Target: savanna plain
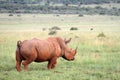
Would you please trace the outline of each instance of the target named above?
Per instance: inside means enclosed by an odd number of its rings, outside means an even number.
[[[50,14],[13,14],[13,16],[9,16],[9,14],[0,14],[0,80],[120,80],[120,18],[119,16],[95,15],[85,15],[81,17],[77,15],[67,14],[62,15]],[[71,42],[68,44],[69,48],[75,49],[77,45],[78,47],[78,51],[75,57],[75,61],[67,61],[61,58],[58,59],[56,67],[54,69],[50,70],[47,69],[47,62],[37,63],[34,62],[29,65],[29,71],[24,71],[23,66],[22,67],[22,72],[17,72],[15,68],[15,56],[16,44],[18,40],[24,41],[23,40],[35,38],[46,39],[47,37],[51,37],[52,36],[59,36],[67,39],[72,38]],[[62,30],[58,30],[56,34],[52,35],[47,34],[50,32],[49,28],[54,27],[56,26],[58,27]],[[75,27],[79,30],[70,30],[71,27]]]

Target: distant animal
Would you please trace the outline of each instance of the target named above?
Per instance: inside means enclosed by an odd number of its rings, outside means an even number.
[[[48,38],[43,40],[35,38],[34,39],[21,41],[19,41],[21,40],[17,41],[16,58],[16,70],[20,72],[21,70],[21,63],[24,65],[24,69],[27,70],[28,70],[28,64],[29,64],[34,61],[35,62],[41,62],[48,61],[48,63],[47,68],[49,69],[53,69],[55,66],[57,62],[57,58],[61,57],[69,61],[75,60],[74,59],[75,54],[76,56],[77,50],[77,46],[75,50],[73,50],[69,48],[68,49],[67,42],[68,44],[71,40],[72,39],[66,40],[67,39],[63,40],[62,38],[58,37],[50,37]]]

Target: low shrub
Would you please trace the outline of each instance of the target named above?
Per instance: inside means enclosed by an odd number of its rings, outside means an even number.
[[[51,31],[47,34],[50,35],[54,35],[58,32],[56,31]]]
[[[53,30],[61,30],[59,27],[55,26],[49,29],[50,31]]]
[[[99,33],[97,37],[106,37],[104,33],[102,32],[100,33]]]
[[[76,27],[71,27],[70,30],[78,30],[78,28]]]
[[[9,14],[9,16],[13,16],[13,14]]]
[[[78,17],[83,17],[84,15],[83,14],[79,14]]]

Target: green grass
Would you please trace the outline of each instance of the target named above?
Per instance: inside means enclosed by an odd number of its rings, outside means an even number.
[[[103,33],[107,36],[106,37],[100,38],[97,37],[100,32],[101,31],[89,31],[87,30],[83,31],[77,30],[79,31],[68,31],[62,30],[60,31],[55,35],[52,36],[59,36],[63,38],[68,38],[72,37],[72,41],[70,42],[68,46],[73,49],[75,49],[77,45],[78,47],[78,52],[74,61],[67,61],[61,58],[59,58],[57,62],[58,62],[56,67],[54,68],[56,69],[48,70],[47,67],[47,62],[40,63],[36,63],[34,62],[29,65],[29,71],[24,71],[23,66],[22,67],[22,72],[17,72],[15,68],[15,58],[16,42],[19,40],[31,39],[35,37],[44,39],[50,36],[49,34],[48,36],[48,30],[44,31],[38,30],[37,29],[43,28],[40,23],[36,30],[33,25],[37,25],[36,20],[35,24],[30,25],[29,23],[31,23],[28,21],[24,22],[24,21],[19,24],[16,18],[13,18],[12,24],[6,21],[0,21],[0,54],[0,80],[64,80],[113,80],[119,80],[120,78],[120,63],[119,65],[120,59],[120,32],[116,32],[120,30],[120,29],[115,32],[109,31],[111,32],[105,32]],[[117,18],[114,17],[113,23],[112,23],[108,25],[118,26],[119,23],[118,16]],[[86,21],[86,23],[82,23],[83,24],[89,25],[90,23],[88,19],[87,21],[87,17],[83,18],[82,18],[84,22]],[[52,15],[44,15],[42,19],[47,19],[44,17],[51,17],[51,19],[53,19]],[[100,21],[104,20],[103,16],[98,16],[93,18],[94,21],[96,17],[97,18],[101,18],[102,19]],[[55,26],[56,24],[50,22],[51,25],[47,27],[49,27],[53,25]],[[49,25],[49,20],[45,23],[44,21],[43,25],[45,25],[48,23]],[[27,29],[26,24],[28,24],[30,29]],[[29,17],[31,15],[26,15],[23,16]],[[110,17],[108,17],[108,19],[111,23]],[[111,31],[114,28],[110,27]],[[71,26],[75,25],[74,24],[70,22],[72,25]],[[97,27],[98,26],[100,25],[96,23]],[[65,18],[65,21],[69,20]],[[99,20],[96,20],[96,22],[99,22]],[[65,29],[67,29],[70,27],[66,27]],[[107,25],[109,22],[106,21]],[[106,24],[99,24],[101,25],[105,25]],[[62,29],[64,29],[65,28],[63,26]],[[74,20],[70,20],[75,22]],[[30,21],[33,23],[34,23],[34,22]],[[2,24],[3,27],[1,27]],[[37,15],[40,16],[42,15]],[[114,22],[117,21],[118,21],[118,22]],[[115,23],[117,24],[112,24]]]
[[[69,43],[69,47],[74,48],[78,45],[78,52],[74,61],[70,62],[67,61],[61,58],[58,59],[58,62],[56,68],[52,70],[47,70],[47,62],[41,63],[33,63],[29,65],[29,71],[25,72],[22,65],[22,69],[23,71],[20,73],[18,73],[15,68],[15,57],[16,41],[19,40],[30,39],[34,37],[42,38],[46,38],[49,36],[45,33],[47,32],[27,32],[25,31],[21,32],[0,32],[0,56],[0,79],[3,80],[11,80],[9,79],[16,80],[59,80],[63,79],[68,80],[111,80],[119,80],[120,78],[120,64],[119,66],[120,58],[119,60],[120,54],[120,35],[114,34],[115,35],[111,34],[107,35],[108,38],[104,38],[104,40],[105,41],[101,42],[101,39],[97,38],[97,33],[82,33],[81,36],[79,32],[76,33],[79,34],[80,38],[74,38],[76,34],[74,33],[72,34],[72,38],[73,38],[70,44]],[[64,31],[64,37],[67,37],[70,32],[65,33]],[[62,38],[61,32],[54,36],[61,36]],[[110,40],[111,40],[110,43],[112,44],[110,44],[106,42]],[[91,37],[89,37],[89,35],[94,35]],[[109,36],[114,36],[114,38]],[[98,40],[97,42],[96,44],[96,40]],[[118,42],[116,43],[113,42]],[[82,40],[83,38],[83,42]]]

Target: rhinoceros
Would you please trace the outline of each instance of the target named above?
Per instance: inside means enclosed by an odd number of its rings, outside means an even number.
[[[41,40],[43,39],[39,39],[35,38],[30,40],[19,41],[21,40],[17,41],[16,57],[16,67],[17,71],[19,71],[20,73],[21,69],[21,62],[24,66],[24,69],[27,70],[28,70],[28,64],[29,64],[34,61],[35,62],[41,62],[48,61],[48,63],[47,68],[49,69],[53,69],[55,66],[57,62],[57,58],[61,57],[69,61],[75,60],[74,59],[74,58],[77,52],[77,46],[75,50],[73,50],[69,48],[68,49],[67,42],[68,44],[71,40],[72,39],[66,40],[64,40],[60,37],[50,37],[46,39]]]

